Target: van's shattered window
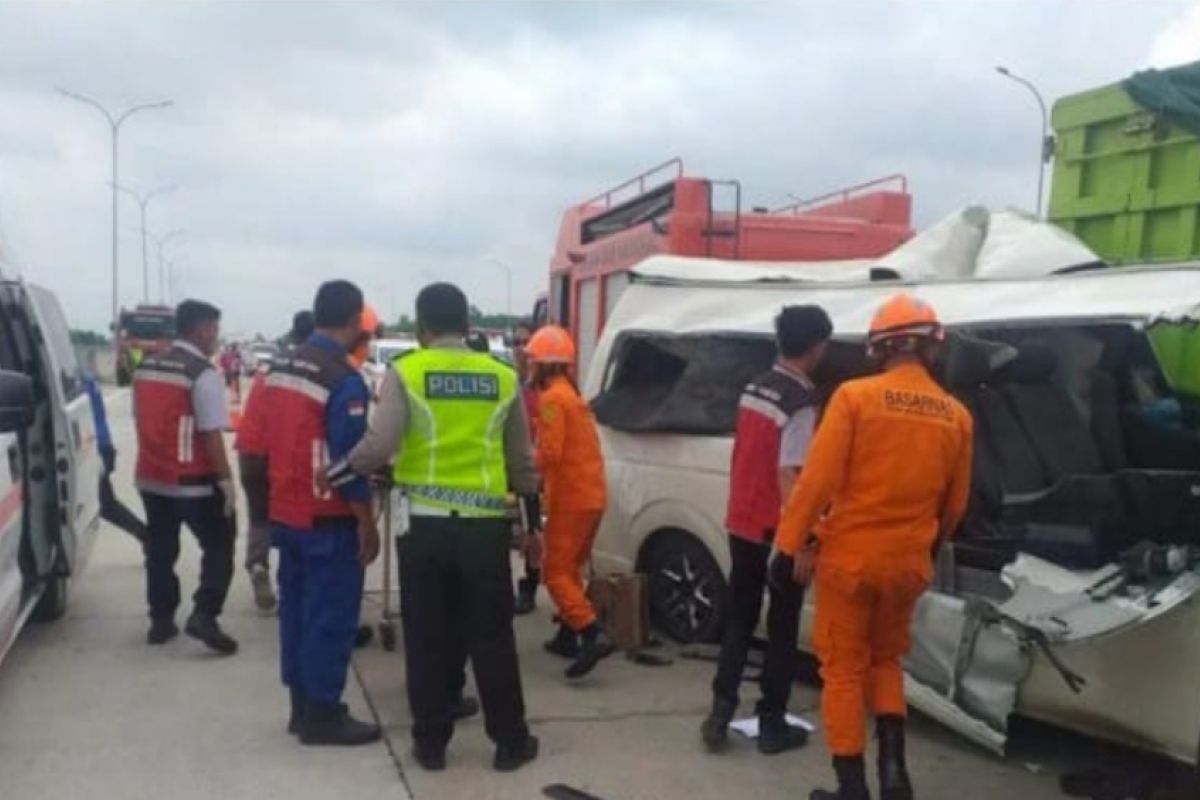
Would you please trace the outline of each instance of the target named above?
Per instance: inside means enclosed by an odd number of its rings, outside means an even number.
[[[743,387],[757,374],[770,367],[775,357],[775,345],[769,338],[731,334],[694,336],[631,333],[626,335],[617,343],[609,380],[605,389],[592,403],[599,423],[615,429],[633,432],[676,432],[713,435],[731,434],[735,428],[738,400]]]
[[[770,337],[728,333],[681,335],[661,333],[627,333],[616,343],[604,391],[592,403],[598,422],[614,429],[635,432],[670,432],[709,435],[730,435],[735,431],[738,402],[746,383],[771,366],[777,353],[774,342]],[[861,344],[831,341],[814,378],[823,396],[844,380],[867,374],[871,368]]]

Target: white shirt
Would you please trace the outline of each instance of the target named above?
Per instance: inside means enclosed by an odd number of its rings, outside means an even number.
[[[781,433],[778,468],[800,469],[804,465],[813,439],[817,417],[817,407],[809,406],[798,410],[785,425]],[[814,390],[814,385],[808,376],[780,362],[776,368],[795,378],[810,391]]]
[[[817,417],[816,407],[810,406],[800,410],[787,422],[781,434],[778,467],[798,469],[804,465],[813,439]]]
[[[204,371],[194,382],[192,390],[192,407],[196,430],[200,432],[208,432],[216,430],[227,430],[230,426],[225,384],[215,368]],[[183,340],[175,340],[174,345],[198,357],[209,360],[195,345]]]

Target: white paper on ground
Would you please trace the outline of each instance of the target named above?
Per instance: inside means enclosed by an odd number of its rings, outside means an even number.
[[[757,739],[759,732],[759,719],[756,715],[731,722],[730,728],[735,731],[750,739]],[[788,713],[785,718],[790,726],[802,728],[811,733],[816,732],[816,726],[811,722],[801,717]]]

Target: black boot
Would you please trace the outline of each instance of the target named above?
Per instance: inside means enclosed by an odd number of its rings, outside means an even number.
[[[788,723],[785,712],[759,713],[759,733],[757,744],[759,752],[765,755],[774,755],[802,747],[808,742],[808,733],[805,729],[793,726]]]
[[[863,756],[834,756],[833,763],[839,786],[836,792],[822,789],[813,790],[810,794],[810,800],[871,800],[865,777],[865,764]]]
[[[287,731],[289,734],[298,736],[302,732],[305,714],[305,701],[303,696],[298,689],[290,689],[290,696],[291,708]]]
[[[512,772],[537,758],[539,751],[539,740],[534,735],[527,735],[521,743],[513,745],[497,745],[494,761],[494,770],[501,772]]]
[[[173,619],[164,617],[153,619],[149,630],[147,634],[147,643],[151,645],[162,645],[174,639],[179,633],[179,629]]]
[[[343,704],[336,704],[309,702],[306,706],[300,737],[302,743],[308,745],[358,746],[372,743],[380,740],[381,732],[379,726],[358,721],[349,715],[347,707]]]
[[[428,772],[440,772],[445,770],[447,761],[446,754],[446,747],[419,743],[414,743],[413,752],[414,758],[423,769]]]
[[[231,655],[237,652],[239,643],[222,630],[215,617],[196,611],[190,616],[185,625],[184,631],[189,636],[200,641],[214,651],[222,655]]]
[[[514,615],[526,615],[532,613],[536,607],[536,596],[538,585],[538,578],[530,577],[519,579],[514,606]]]
[[[596,623],[593,623],[579,635],[582,641],[577,655],[573,662],[567,667],[565,674],[567,678],[572,679],[583,677],[592,671],[599,662],[615,652],[616,646],[605,630]]]
[[[878,760],[881,800],[913,800],[913,790],[906,766],[905,751],[905,718],[897,714],[877,717]]]
[[[709,751],[715,752],[723,748],[727,741],[728,728],[737,710],[737,703],[721,697],[714,697],[711,711],[702,723],[701,730],[702,739]]]
[[[554,637],[544,643],[544,649],[549,653],[567,659],[574,659],[579,653],[579,640],[578,635],[565,625],[560,623],[559,629]]]

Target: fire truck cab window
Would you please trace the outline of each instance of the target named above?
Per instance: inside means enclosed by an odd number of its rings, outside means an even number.
[[[154,339],[169,338],[174,336],[174,321],[172,316],[167,315],[128,314],[122,317],[121,327],[123,335],[130,338],[143,339]]]

